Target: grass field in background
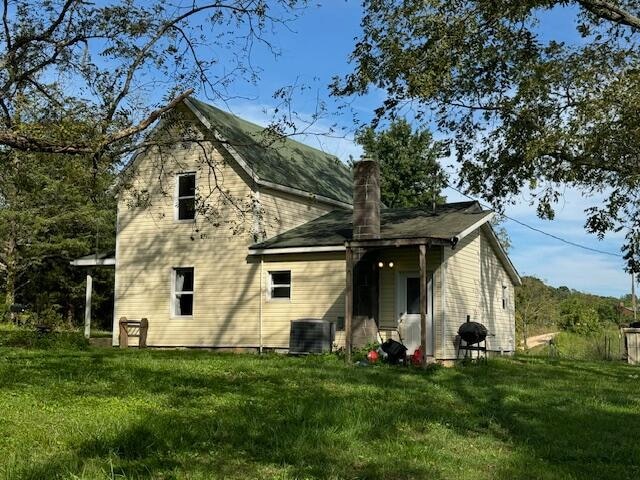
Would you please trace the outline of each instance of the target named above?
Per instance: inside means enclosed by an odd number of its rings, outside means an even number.
[[[65,341],[64,347],[34,348],[0,347],[0,479],[80,478],[85,479],[116,478],[192,479],[229,478],[514,479],[640,479],[640,395],[638,369],[612,362],[595,363],[535,358],[498,359],[485,365],[421,370],[383,366],[347,367],[335,357],[294,358],[285,356],[227,355],[201,351],[152,351],[95,349]]]
[[[560,358],[578,360],[589,360],[593,361],[604,360],[618,361],[622,359],[623,352],[624,348],[620,331],[616,326],[612,325],[600,332],[588,335],[581,335],[576,333],[565,331],[559,333],[554,339],[555,345],[555,349],[547,345],[537,347],[530,350],[530,354],[541,356],[551,356],[555,355]]]

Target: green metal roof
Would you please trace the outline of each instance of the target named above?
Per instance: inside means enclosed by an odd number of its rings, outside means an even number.
[[[438,206],[434,215],[432,208],[424,207],[385,209],[381,210],[381,226],[380,239],[430,238],[450,240],[459,235],[467,229],[493,213],[489,210],[483,210],[476,201],[443,204]],[[249,248],[257,250],[261,249],[326,246],[342,245],[348,240],[352,240],[352,211],[336,210],[323,216],[260,243],[253,245]]]
[[[204,116],[215,130],[240,154],[243,159],[261,180],[319,195],[350,204],[352,203],[352,178],[350,170],[338,158],[289,138],[278,139],[272,142],[265,134],[265,129],[220,109],[189,97],[189,102]]]

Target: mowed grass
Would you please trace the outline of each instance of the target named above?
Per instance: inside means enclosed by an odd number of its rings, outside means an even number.
[[[229,479],[261,478],[482,479],[640,479],[640,369],[610,362],[592,363],[558,360],[555,364],[541,358],[499,359],[483,365],[425,370],[387,367],[348,367],[336,358],[218,354],[204,351],[128,351],[88,349],[29,349],[0,347],[0,479],[84,478]]]

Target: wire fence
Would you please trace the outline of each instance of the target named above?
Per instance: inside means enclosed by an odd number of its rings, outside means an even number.
[[[547,355],[551,358],[557,358],[581,360],[602,361],[622,361],[625,357],[624,338],[618,330],[607,330],[596,334],[583,335],[567,332],[562,332],[550,341],[548,345],[543,348],[542,353]]]

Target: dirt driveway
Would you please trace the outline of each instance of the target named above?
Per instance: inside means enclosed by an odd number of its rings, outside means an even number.
[[[548,343],[555,336],[560,332],[550,332],[552,333],[547,333],[530,337],[527,338],[527,348],[533,348],[540,345],[544,345]]]

